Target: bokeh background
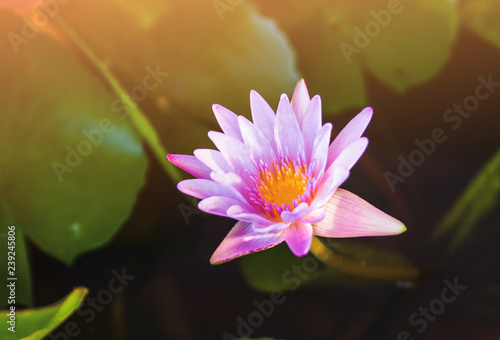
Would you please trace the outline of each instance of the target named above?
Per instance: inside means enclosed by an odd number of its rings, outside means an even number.
[[[500,337],[499,230],[500,154],[500,3],[495,0],[379,0],[369,1],[156,0],[134,1],[58,0],[36,1],[0,0],[0,271],[0,307],[8,310],[8,226],[16,226],[16,334],[8,331],[8,316],[2,311],[0,338],[61,339],[229,339],[243,337],[281,339],[496,339]],[[195,202],[177,192],[176,183],[189,175],[173,168],[165,159],[165,153],[191,154],[195,148],[213,147],[206,132],[219,129],[210,108],[215,102],[249,118],[249,90],[256,89],[275,110],[281,93],[291,94],[298,79],[304,78],[311,95],[321,94],[325,121],[333,122],[335,135],[364,106],[374,107],[374,117],[366,133],[370,146],[343,186],[404,222],[409,230],[395,237],[334,240],[328,245],[344,257],[369,265],[414,265],[422,270],[419,278],[410,282],[373,281],[350,277],[318,265],[312,269],[281,246],[213,267],[208,260],[235,221],[199,213]],[[278,289],[283,298],[264,314],[258,307]],[[443,290],[458,281],[454,302],[443,302]]]

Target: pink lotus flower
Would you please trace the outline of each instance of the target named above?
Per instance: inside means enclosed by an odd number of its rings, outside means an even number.
[[[202,199],[198,208],[205,212],[239,220],[219,246],[211,258],[211,263],[221,263],[249,253],[266,249],[285,241],[296,256],[304,256],[309,252],[313,235],[338,238],[349,237],[393,235],[406,231],[405,226],[399,221],[379,210],[357,196],[338,187],[348,178],[350,169],[364,152],[368,144],[367,137],[361,137],[371,118],[373,110],[368,107],[355,116],[330,144],[332,125],[328,123],[322,125],[321,98],[317,95],[310,99],[305,83],[302,79],[297,85],[290,103],[286,94],[282,94],[276,114],[262,97],[255,91],[250,91],[250,101],[253,123],[246,119],[217,104],[213,104],[213,111],[223,132],[210,131],[208,135],[219,151],[210,149],[196,149],[193,155],[167,155],[168,160],[198,178],[181,181],[177,186],[181,192]]]

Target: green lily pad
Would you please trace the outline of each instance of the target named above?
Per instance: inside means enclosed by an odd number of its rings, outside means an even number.
[[[39,340],[43,339],[73,314],[82,304],[88,292],[87,288],[79,287],[73,290],[70,294],[60,301],[52,305],[44,307],[21,310],[15,309],[14,311],[8,310],[0,311],[0,323],[4,326],[0,328],[0,338],[4,340]],[[9,313],[14,313],[14,315],[9,315]]]
[[[61,15],[95,52],[103,60],[109,61],[113,72],[126,88],[133,92],[134,88],[143,84],[151,69],[162,75],[157,82],[150,78],[147,93],[136,101],[143,107],[158,130],[163,142],[169,150],[176,153],[192,151],[195,147],[209,146],[206,130],[218,127],[210,107],[217,102],[240,114],[249,115],[249,92],[252,88],[258,91],[275,107],[282,92],[292,93],[299,76],[296,69],[294,52],[282,31],[270,20],[261,16],[248,2],[242,2],[222,14],[215,9],[215,3],[201,0],[168,2],[167,8],[158,9],[158,15],[146,25],[142,24],[145,8],[155,6],[157,1],[148,0],[143,3],[143,8],[135,13],[125,10],[129,3],[122,0],[115,0],[103,6],[98,0],[90,0],[83,2],[70,2],[61,9]],[[93,10],[96,6],[100,9],[99,13]]]
[[[127,218],[136,199],[136,195],[143,184],[147,161],[140,141],[126,119],[122,119],[112,105],[116,98],[95,78],[91,75],[68,49],[41,31],[34,36],[15,51],[6,38],[1,44],[3,52],[0,57],[0,77],[5,85],[0,92],[0,145],[4,146],[0,158],[0,203],[24,235],[49,254],[69,265],[79,254],[103,245],[109,240]],[[20,18],[12,12],[1,10],[2,34],[19,31]]]
[[[462,22],[483,38],[492,43],[498,48],[500,48],[500,23],[498,19],[500,15],[500,2],[493,0],[462,0],[459,2],[460,14]]]

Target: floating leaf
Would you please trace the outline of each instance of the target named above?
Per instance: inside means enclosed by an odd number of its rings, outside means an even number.
[[[461,20],[466,25],[478,34],[483,38],[492,43],[498,48],[500,48],[500,23],[498,19],[500,15],[500,2],[495,0],[461,0],[459,4]]]
[[[96,0],[82,2],[70,2],[60,10],[65,19],[96,53],[101,58],[109,62],[112,70],[132,94],[137,86],[147,85],[147,94],[135,96],[140,105],[149,109],[147,111],[164,142],[172,152],[191,152],[195,146],[209,145],[206,130],[216,124],[211,109],[212,104],[217,102],[240,114],[249,114],[248,93],[253,88],[267,98],[275,98],[283,92],[291,93],[299,76],[296,70],[294,53],[285,36],[272,21],[262,16],[247,2],[241,2],[230,11],[224,12],[222,20],[212,1],[201,0],[169,2],[166,9],[159,8],[159,15],[145,25],[140,25],[144,10],[138,11],[135,17],[130,11],[126,12],[123,8],[128,6],[128,1],[116,0],[104,6]],[[156,83],[151,79],[144,83],[150,69],[169,74]],[[156,6],[157,1],[147,0],[143,6]],[[96,6],[100,9],[99,13],[93,10]],[[184,138],[187,134],[191,135],[189,139]]]
[[[478,225],[481,220],[497,206],[500,193],[500,148],[495,154],[478,173],[449,211],[445,215],[432,235],[431,240],[435,241],[443,236],[447,233],[454,233],[449,245],[448,251],[454,251],[474,230]]]
[[[0,58],[0,77],[4,84],[0,92],[0,145],[4,146],[0,159],[0,192],[3,208],[25,235],[46,252],[69,265],[78,254],[103,245],[108,241],[123,223],[129,214],[144,180],[146,160],[140,141],[126,120],[122,119],[111,104],[117,99],[81,65],[73,54],[44,33],[40,32],[20,47],[17,54],[7,40],[3,40]],[[19,29],[20,18],[9,11],[0,11],[1,31],[4,36]]]
[[[11,319],[10,310],[0,311],[0,322],[2,326],[0,329],[0,338],[4,340],[39,340],[43,339],[66,320],[81,306],[88,292],[87,288],[79,287],[73,290],[70,294],[60,301],[52,305],[44,307],[22,310],[15,309],[15,324],[8,323]],[[8,329],[14,326],[15,333]]]

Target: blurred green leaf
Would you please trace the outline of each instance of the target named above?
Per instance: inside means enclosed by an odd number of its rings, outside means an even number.
[[[430,79],[438,73],[450,56],[457,32],[458,24],[458,15],[455,1],[447,0],[421,0],[401,2],[401,12],[397,14],[392,14],[386,27],[380,27],[380,33],[372,38],[370,44],[361,53],[369,70],[383,82],[398,92],[403,92],[410,87],[424,82]],[[374,5],[373,9],[377,12],[384,10],[388,13],[388,1],[377,1],[378,6]],[[375,20],[372,12],[361,27],[365,28],[367,22]]]
[[[79,287],[73,290],[70,294],[60,301],[52,305],[45,307],[22,310],[15,310],[15,332],[9,331],[9,327],[14,326],[8,323],[11,319],[10,310],[5,310],[0,312],[0,322],[2,326],[0,329],[0,338],[4,340],[39,340],[43,339],[73,314],[82,304],[88,292],[87,288]]]
[[[4,278],[13,277],[17,278],[16,284],[15,297],[15,301],[16,305],[32,306],[32,291],[31,270],[29,258],[24,238],[20,229],[16,228],[11,233],[16,238],[12,241],[8,240],[9,232],[9,226],[14,226],[4,213],[0,205],[0,277]],[[7,289],[0,289],[0,308],[4,307],[8,305],[8,298],[10,291]],[[9,267],[8,262],[15,262],[15,276],[9,275]],[[9,252],[14,252],[15,261],[8,261]]]
[[[498,48],[500,48],[500,22],[498,19],[500,15],[500,2],[496,0],[460,0],[459,4],[461,21],[483,38],[492,43]]]
[[[496,153],[485,165],[479,172],[467,187],[463,193],[453,205],[451,209],[447,212],[438,225],[431,237],[432,242],[439,239],[448,233],[453,233],[448,249],[449,252],[454,251],[474,230],[482,219],[495,208],[498,207],[498,201],[500,193],[500,148]]]
[[[376,0],[368,2],[362,0],[344,1],[329,0],[325,1],[318,0],[288,7],[288,2],[268,2],[261,0],[254,0],[263,13],[272,17],[284,28],[290,37],[298,55],[299,67],[313,93],[318,93],[322,96],[325,111],[330,112],[366,105],[365,83],[362,77],[363,69],[371,72],[384,83],[399,92],[403,92],[410,87],[428,80],[438,73],[450,55],[452,46],[455,40],[458,24],[458,16],[455,2],[448,0],[429,0],[396,2],[384,0]]]
[[[263,17],[247,2],[242,2],[223,14],[221,19],[212,2],[203,0],[167,2],[166,9],[161,8],[158,15],[145,26],[139,23],[143,10],[137,11],[136,15],[121,8],[127,6],[123,0],[115,0],[105,5],[96,0],[82,2],[74,1],[61,8],[61,13],[65,19],[96,53],[102,59],[108,61],[113,72],[129,91],[142,84],[147,73],[146,68],[159,69],[163,72],[168,72],[168,76],[149,91],[146,98],[137,102],[145,109],[170,151],[188,153],[197,147],[210,145],[205,133],[209,128],[217,126],[211,110],[212,104],[217,102],[240,114],[249,115],[249,90],[256,89],[275,106],[282,91],[291,93],[299,76],[296,70],[294,53],[285,36],[272,21]],[[143,3],[143,7],[156,6],[156,1],[149,0]]]
[[[0,197],[2,206],[25,235],[46,252],[68,264],[81,253],[100,246],[109,241],[128,216],[143,183],[147,163],[140,141],[126,120],[114,109],[113,104],[116,99],[81,65],[72,53],[44,33],[40,32],[16,51],[5,39],[1,46],[3,52],[0,56],[0,77],[3,81],[0,97],[0,145],[5,146],[0,156]],[[1,33],[17,32],[21,19],[9,11],[0,11],[0,20],[3,24]]]

